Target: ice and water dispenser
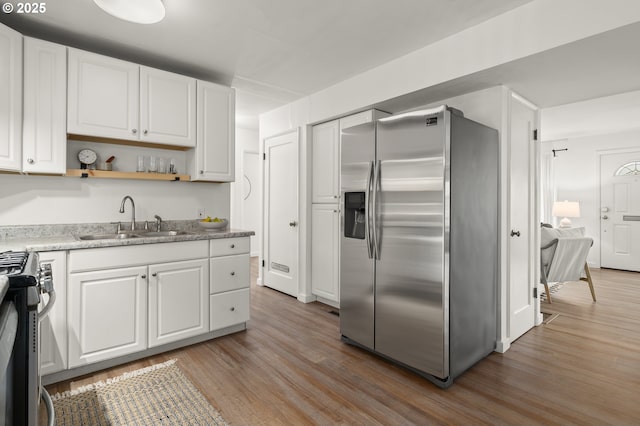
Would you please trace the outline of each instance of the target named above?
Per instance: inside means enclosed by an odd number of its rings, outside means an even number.
[[[346,238],[365,239],[366,206],[366,202],[365,192],[346,192],[344,198],[345,207],[344,210],[345,214],[344,219],[344,234]]]

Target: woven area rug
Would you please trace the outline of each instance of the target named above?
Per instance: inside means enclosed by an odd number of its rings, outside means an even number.
[[[74,390],[52,396],[57,426],[82,425],[228,425],[220,414],[185,376],[175,364],[175,359],[164,363],[131,372],[104,382],[99,382]]]

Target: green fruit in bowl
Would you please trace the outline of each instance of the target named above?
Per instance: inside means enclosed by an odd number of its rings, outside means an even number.
[[[213,222],[220,223],[218,222],[223,222],[223,219],[217,218],[219,217],[215,217],[213,220]]]

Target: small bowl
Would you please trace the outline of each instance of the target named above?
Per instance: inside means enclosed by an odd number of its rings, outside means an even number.
[[[199,221],[198,224],[202,227],[206,229],[223,229],[227,227],[228,225],[228,220],[223,218],[221,222],[207,222]]]

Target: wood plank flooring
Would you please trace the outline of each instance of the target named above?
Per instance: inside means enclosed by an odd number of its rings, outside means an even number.
[[[457,424],[632,425],[640,422],[640,273],[592,269],[598,302],[593,303],[586,282],[567,283],[553,298],[553,304],[542,304],[544,311],[560,314],[547,324],[533,329],[517,340],[505,354],[494,353],[459,377],[450,389],[442,390],[418,376],[340,341],[338,317],[330,313],[332,308],[319,303],[303,304],[293,298],[267,288],[256,286],[257,261],[252,259],[251,320],[246,331],[156,356],[81,378],[48,386],[50,393],[71,389],[176,357],[179,366],[229,423],[236,425],[272,425],[337,424],[362,425]]]

